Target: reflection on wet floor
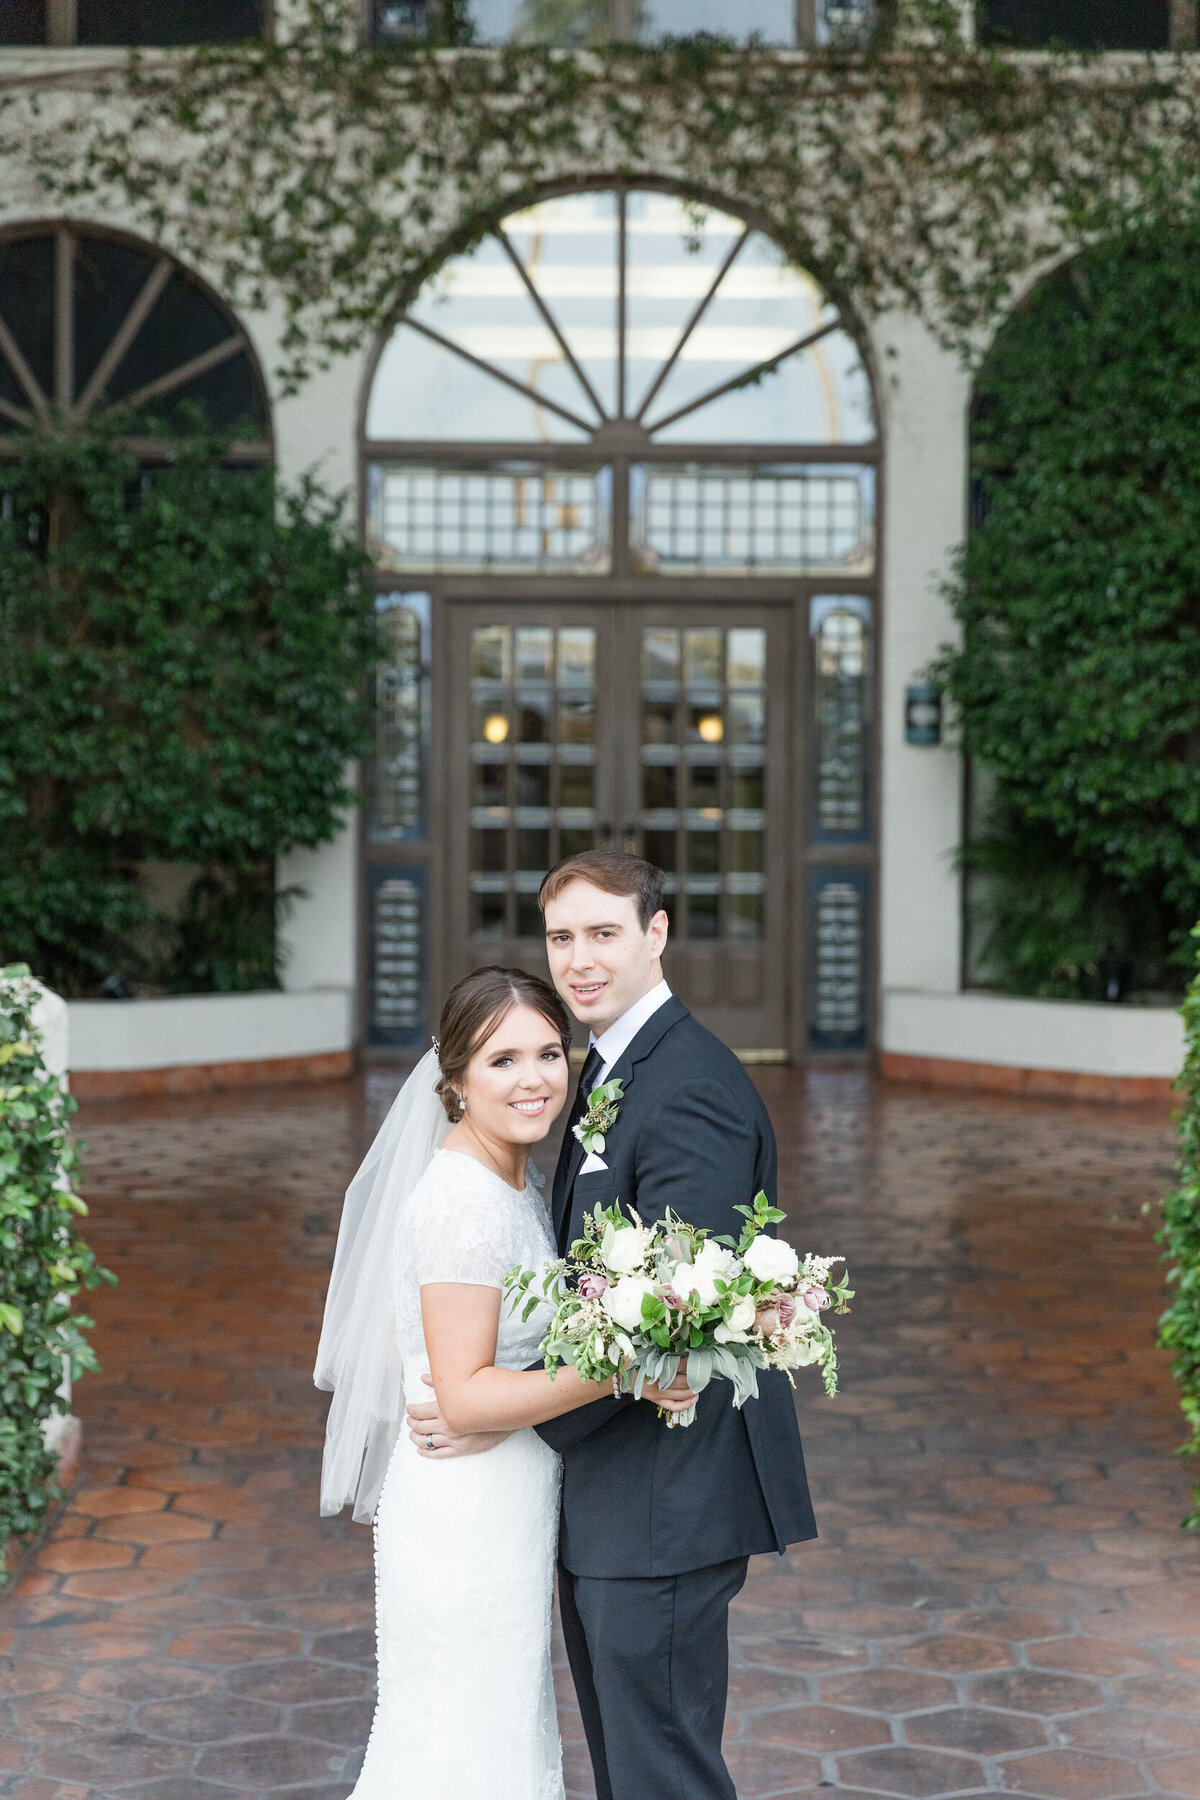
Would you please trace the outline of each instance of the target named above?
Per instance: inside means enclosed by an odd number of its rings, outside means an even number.
[[[1200,1542],[1178,1531],[1189,1473],[1170,1454],[1181,1433],[1165,1362],[1152,1341],[1163,1292],[1151,1227],[1139,1210],[1167,1184],[1170,1127],[1150,1114],[880,1088],[855,1071],[762,1070],[756,1074],[778,1128],[789,1232],[800,1246],[847,1255],[860,1298],[842,1328],[843,1394],[832,1404],[801,1379],[799,1400],[822,1537],[782,1559],[758,1559],[735,1612],[728,1756],[742,1797],[955,1796],[996,1790],[1062,1800],[1200,1792]],[[209,1800],[295,1788],[310,1800],[343,1800],[370,1728],[373,1658],[371,1544],[365,1528],[317,1517],[317,1477],[325,1400],[311,1386],[311,1367],[344,1183],[399,1081],[388,1071],[329,1087],[88,1106],[81,1116],[92,1243],[122,1283],[93,1297],[104,1373],[80,1384],[86,1460],[74,1496],[0,1610],[0,1793],[24,1800]],[[568,1677],[559,1670],[570,1790],[592,1791]]]

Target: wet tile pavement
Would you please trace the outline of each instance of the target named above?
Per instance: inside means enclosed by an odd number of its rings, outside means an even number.
[[[823,1800],[824,1795],[960,1796],[995,1790],[1049,1800],[1113,1800],[1151,1794],[1200,1796],[1200,1541],[1178,1531],[1188,1474],[1170,1454],[1179,1434],[1172,1391],[1152,1334],[1162,1290],[1143,1202],[1162,1192],[1172,1154],[1168,1127],[1150,1114],[878,1088],[855,1071],[767,1071],[758,1076],[781,1136],[785,1204],[798,1244],[848,1255],[860,1297],[843,1328],[843,1394],[831,1404],[806,1385],[800,1404],[822,1536],[783,1559],[759,1559],[735,1608],[728,1756],[743,1800]],[[85,1462],[71,1499],[0,1609],[0,1793],[16,1800],[211,1800],[295,1789],[301,1800],[344,1800],[359,1762],[372,1707],[371,1548],[367,1530],[315,1512],[324,1400],[311,1387],[311,1366],[343,1182],[396,1083],[394,1075],[317,1089],[90,1105],[82,1115],[92,1242],[122,1283],[94,1297],[103,1374],[80,1385]],[[562,1723],[573,1796],[591,1792],[569,1680],[562,1669]]]

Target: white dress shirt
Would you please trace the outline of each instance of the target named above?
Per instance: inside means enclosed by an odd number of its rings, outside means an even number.
[[[595,1085],[599,1085],[608,1079],[611,1070],[637,1034],[657,1010],[672,997],[672,991],[664,978],[652,989],[623,1013],[597,1037],[594,1033],[590,1034],[589,1048],[596,1048],[604,1061]]]

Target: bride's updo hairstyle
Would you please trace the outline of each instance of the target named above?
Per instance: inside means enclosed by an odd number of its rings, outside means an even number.
[[[547,982],[521,969],[489,966],[476,970],[455,985],[444,1002],[439,1023],[438,1056],[440,1075],[436,1090],[451,1124],[464,1117],[458,1090],[473,1053],[515,1006],[526,1006],[541,1014],[559,1038],[565,1055],[569,1050],[572,1020],[562,1000]]]

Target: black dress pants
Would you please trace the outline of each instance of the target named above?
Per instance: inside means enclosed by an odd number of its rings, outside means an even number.
[[[574,1576],[559,1565],[560,1608],[565,1640],[593,1764],[597,1800],[737,1800],[720,1748],[728,1688],[728,1607],[747,1579],[746,1557],[674,1576],[605,1579]]]

